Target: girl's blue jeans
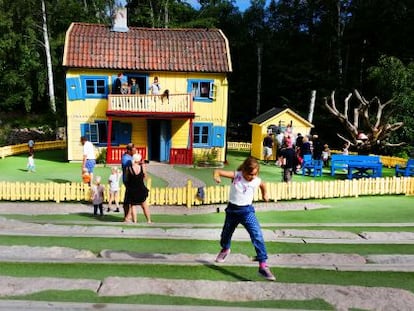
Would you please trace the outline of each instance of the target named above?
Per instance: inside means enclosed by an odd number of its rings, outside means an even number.
[[[260,225],[256,217],[254,208],[252,205],[244,206],[239,206],[229,203],[227,208],[225,209],[226,215],[225,220],[222,231],[221,236],[220,244],[222,248],[226,249],[230,249],[232,236],[236,228],[240,224],[242,224],[248,232],[251,240],[256,252],[257,256],[257,260],[260,262],[265,262],[267,258],[268,258],[263,236]]]

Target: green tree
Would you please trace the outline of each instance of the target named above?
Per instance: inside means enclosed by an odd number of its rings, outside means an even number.
[[[404,149],[412,153],[414,145],[414,120],[412,117],[414,114],[414,62],[405,65],[402,61],[395,57],[382,56],[379,60],[378,65],[368,69],[368,78],[373,87],[372,87],[382,98],[389,98],[393,99],[391,109],[392,113],[388,116],[391,122],[398,120],[404,123],[402,130],[393,134],[390,138],[393,143],[406,142],[409,147]]]
[[[41,21],[40,6],[35,7],[38,3],[34,0],[22,2],[18,1],[2,0],[0,3],[0,10],[1,14],[0,23],[0,98],[2,99],[0,109],[3,111],[21,110],[22,108],[27,112],[31,112],[33,100],[40,95],[41,97],[45,87],[38,81],[42,79],[43,66],[42,55],[39,51],[39,43],[41,31],[39,31],[37,21]]]

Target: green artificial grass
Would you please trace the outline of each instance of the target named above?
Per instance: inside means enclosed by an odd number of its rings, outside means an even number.
[[[45,291],[23,296],[10,296],[3,298],[5,299],[39,301],[55,301],[81,303],[94,303],[97,310],[105,304],[135,304],[148,305],[183,306],[224,307],[259,308],[307,310],[335,310],[332,306],[323,300],[319,299],[290,301],[289,300],[271,301],[273,300],[263,301],[231,302],[181,297],[153,295],[137,295],[116,297],[98,296],[95,292],[84,290],[79,290],[75,291]]]
[[[336,226],[297,226],[281,225],[276,227],[274,226],[265,226],[267,227],[262,226],[263,229],[274,230],[290,229],[301,230],[315,230],[319,231],[323,230],[343,232],[348,232],[352,233],[359,234],[363,232],[414,232],[414,227],[410,226],[406,227],[407,226],[398,226],[398,224],[395,226],[385,226],[381,227],[377,226],[363,226],[365,227],[355,226],[357,227],[351,226],[341,227],[340,225]]]
[[[115,251],[120,251],[142,253],[157,253],[164,254],[187,253],[192,254],[209,253],[214,254],[219,251],[219,242],[215,240],[190,240],[130,238],[88,237],[19,236],[12,236],[2,235],[0,238],[0,245],[6,246],[19,245],[49,247],[55,246],[62,247],[67,247],[82,250],[89,250],[96,254],[103,250],[108,249]],[[399,244],[347,244],[315,243],[295,243],[273,242],[266,241],[266,244],[269,254],[295,253],[299,254],[310,253],[328,253],[351,254],[369,255],[376,254],[414,254],[414,249],[411,245]],[[253,247],[250,241],[232,241],[232,252],[244,254],[252,258],[256,255]]]
[[[89,279],[102,280],[109,276],[126,277],[145,277],[169,279],[232,281],[266,281],[257,275],[257,267],[233,266],[224,266],[209,264],[191,266],[190,270],[188,266],[176,265],[128,264],[123,263],[118,264],[82,263],[29,263],[12,263],[6,262],[1,264],[4,269],[1,275],[19,277],[57,277],[73,279]],[[325,284],[349,286],[354,285],[373,287],[377,286],[404,289],[414,292],[414,273],[410,272],[360,271],[343,271],[314,269],[282,268],[273,267],[272,270],[277,276],[279,283]]]
[[[316,200],[288,201],[292,204],[296,204],[300,205],[298,210],[287,211],[270,210],[266,211],[265,207],[256,213],[260,223],[264,226],[277,223],[278,224],[300,223],[307,224],[327,224],[334,223],[337,225],[348,223],[365,223],[369,224],[382,223],[394,223],[397,227],[399,223],[414,223],[414,197],[393,195],[395,196],[369,196],[354,198],[345,198]],[[5,217],[34,222],[38,221],[40,222],[49,221],[53,222],[66,221],[94,221],[98,224],[105,224],[122,221],[122,213],[116,214],[110,214],[98,219],[94,218],[92,214],[92,207],[89,207],[90,213],[86,213],[63,215],[7,215]],[[166,215],[155,214],[152,216],[154,223],[167,223],[194,224],[195,226],[205,224],[215,224],[221,228],[224,221],[225,213],[223,212],[218,213],[214,212],[205,214],[187,214],[187,209],[182,206],[182,214]],[[304,208],[313,204],[318,204],[327,208],[309,209]],[[138,208],[138,217],[139,221],[143,221],[143,216]]]
[[[19,182],[40,182],[45,183],[50,182],[59,183],[82,182],[81,177],[81,163],[70,163],[66,161],[66,150],[46,150],[44,151],[36,151],[35,156],[36,173],[28,173],[26,168],[27,160],[27,155],[23,154],[7,157],[0,161],[0,168],[1,174],[0,181]],[[111,172],[111,167],[99,163],[95,168],[94,175],[97,176],[101,176],[104,184],[107,184],[107,180]],[[168,185],[166,181],[156,176],[150,175],[153,187],[165,187]]]
[[[66,160],[66,150],[47,150],[45,151],[37,151],[35,155],[36,173],[28,173],[26,169],[27,159],[27,155],[23,154],[7,157],[0,161],[1,181],[57,182],[55,183],[81,182],[81,163],[68,163]],[[202,181],[208,186],[216,185],[212,177],[214,168],[200,168],[189,166],[182,166],[176,165],[175,168],[179,171],[192,176]],[[261,165],[260,172],[260,177],[266,182],[281,182],[282,175],[282,169],[274,165]],[[236,170],[245,158],[249,156],[249,152],[228,150],[227,155],[227,163],[224,168],[228,170]],[[325,181],[341,179],[346,179],[346,174],[338,172],[335,176],[330,176],[329,169],[324,169],[324,174],[320,177],[303,176],[299,173],[293,177],[293,181],[304,182],[313,180],[318,181]],[[111,172],[110,168],[100,163],[95,169],[95,176],[101,175],[104,182]],[[156,176],[150,175],[153,187],[167,187],[167,182],[163,179]],[[394,176],[396,171],[392,168],[383,167],[383,176]],[[230,183],[229,179],[223,179],[223,184]]]

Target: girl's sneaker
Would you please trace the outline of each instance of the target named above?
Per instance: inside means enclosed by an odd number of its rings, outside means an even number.
[[[272,273],[268,267],[263,267],[265,268],[259,268],[258,273],[261,276],[270,281],[275,281],[276,279],[276,278]]]
[[[226,259],[227,257],[230,253],[230,249],[222,249],[218,255],[217,256],[215,260],[215,261],[219,263],[223,263]]]

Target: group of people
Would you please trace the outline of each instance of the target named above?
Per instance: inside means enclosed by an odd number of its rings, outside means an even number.
[[[297,173],[300,169],[305,155],[311,155],[314,160],[322,160],[325,167],[329,166],[329,162],[331,154],[328,144],[323,144],[320,140],[317,134],[310,136],[302,136],[301,132],[296,135],[293,134],[290,126],[284,131],[279,132],[274,140],[273,134],[270,130],[263,140],[263,146],[264,164],[268,164],[273,154],[273,148],[276,142],[276,160],[275,164],[283,168],[283,175],[282,180],[285,182],[290,182],[294,173]]]
[[[114,82],[112,89],[112,94],[141,94],[141,91],[138,83],[137,82],[136,78],[132,77],[130,80],[130,84],[126,81],[123,82],[123,74],[121,73],[120,72]],[[160,94],[161,86],[158,80],[158,77],[154,77],[153,83],[150,85],[149,90],[152,95],[158,95]]]
[[[146,218],[147,223],[151,223],[151,219],[147,200],[148,194],[148,190],[145,184],[145,180],[147,176],[145,164],[142,160],[142,156],[137,151],[134,144],[130,143],[126,146],[126,150],[122,157],[121,161],[122,171],[115,167],[111,167],[111,173],[108,179],[109,189],[108,212],[112,210],[113,203],[115,203],[115,212],[119,212],[119,201],[120,183],[121,177],[126,190],[123,202],[124,216],[124,222],[137,222],[137,215],[136,206],[140,205]],[[81,136],[81,141],[83,148],[82,173],[82,178],[83,182],[88,183],[91,187],[91,199],[94,209],[94,215],[104,215],[104,211],[103,206],[105,190],[101,176],[93,177],[95,167],[96,163],[94,146],[85,136]]]
[[[230,254],[232,236],[237,226],[241,224],[245,227],[249,234],[257,255],[256,259],[259,264],[258,274],[270,281],[275,281],[276,277],[272,273],[266,262],[268,257],[261,227],[255,215],[255,210],[252,204],[255,191],[259,186],[264,201],[269,201],[266,186],[259,176],[260,165],[258,161],[252,157],[248,157],[239,167],[236,171],[229,171],[221,169],[214,170],[213,177],[216,183],[221,183],[221,177],[230,178],[232,181],[230,189],[229,200],[226,210],[226,216],[221,235],[220,245],[221,249],[215,260],[218,263],[223,263]],[[129,143],[121,160],[122,172],[114,166],[108,180],[110,188],[109,211],[114,200],[117,207],[115,211],[119,211],[119,186],[121,177],[126,188],[123,204],[125,222],[137,222],[136,206],[141,205],[147,223],[151,223],[149,207],[147,202],[148,190],[145,185],[146,171],[145,164],[133,143]],[[95,165],[95,156],[90,152],[94,145],[82,135],[81,140],[83,147],[82,173],[87,171],[89,182],[94,181],[91,187],[91,198],[94,208],[94,215],[103,215],[103,207],[105,188],[101,182],[101,177],[97,176],[93,180],[93,172]]]

